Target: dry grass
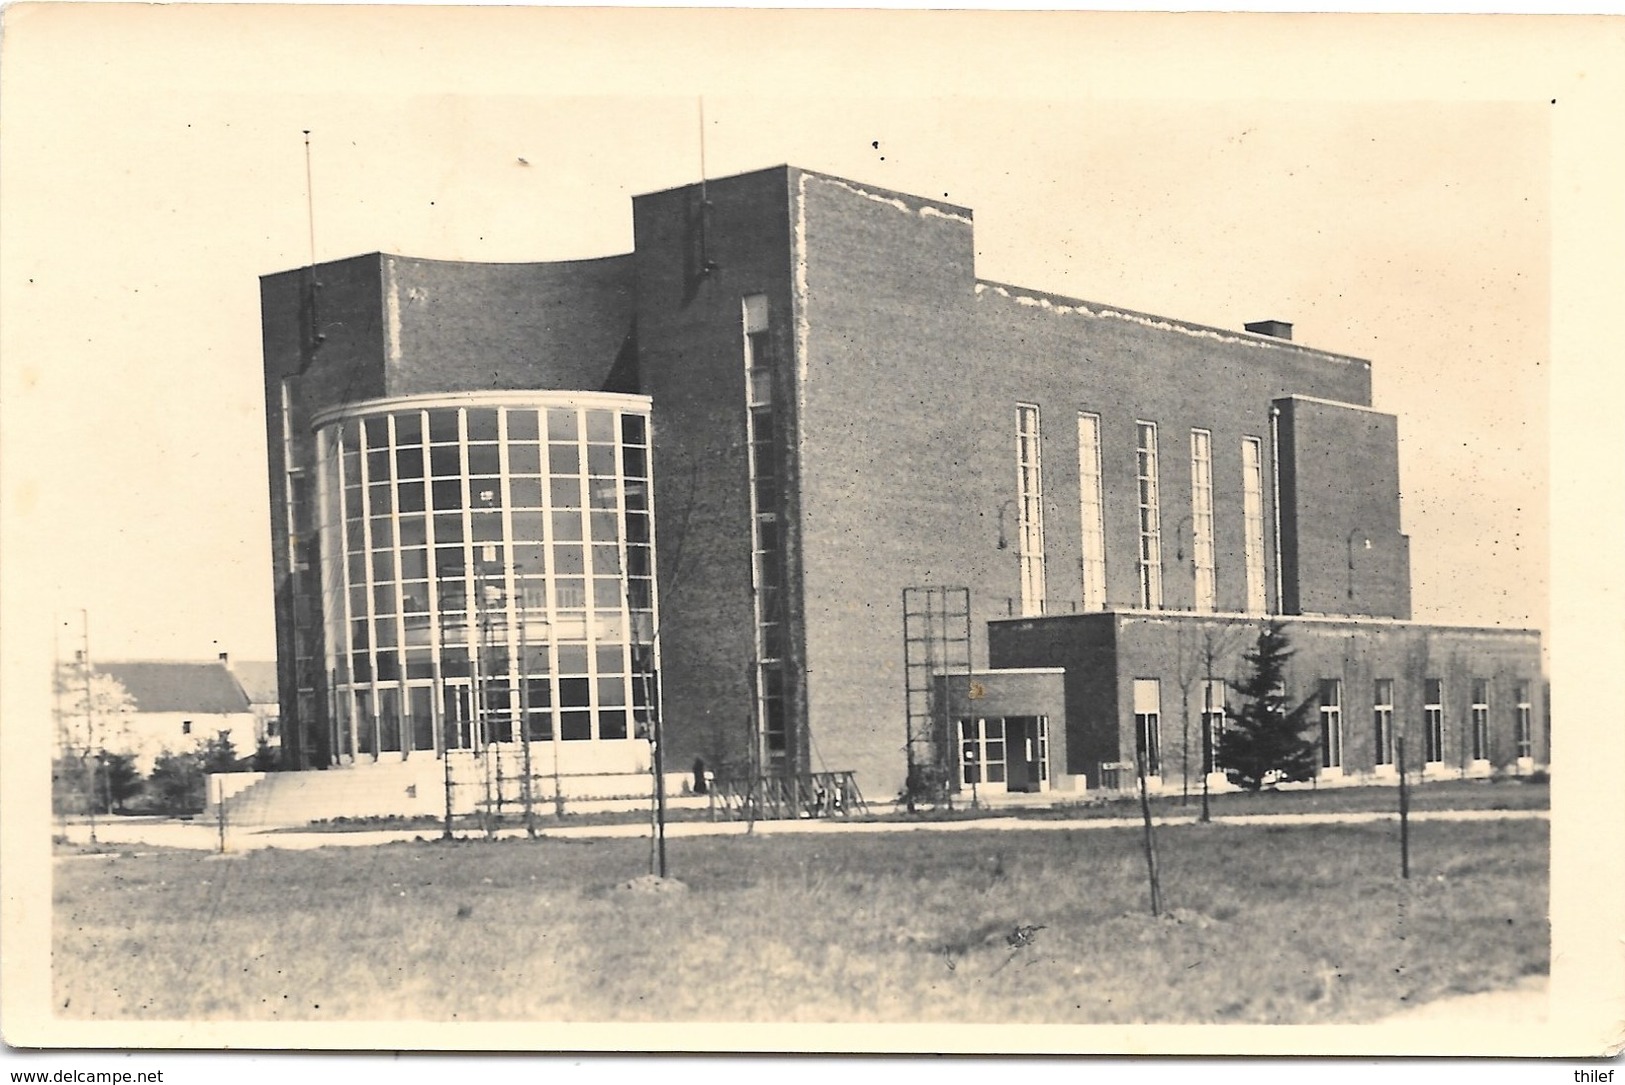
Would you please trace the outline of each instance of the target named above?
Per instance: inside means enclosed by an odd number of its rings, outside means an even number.
[[[1412,880],[1400,882],[1394,827],[1173,827],[1159,831],[1167,918],[1150,918],[1138,835],[1130,830],[692,838],[671,841],[672,872],[690,892],[640,895],[612,888],[647,870],[647,841],[421,843],[305,852],[262,851],[226,861],[183,853],[56,864],[55,984],[58,1012],[71,1017],[501,1020],[681,1020],[1163,1022],[1312,1022],[1369,1020],[1436,997],[1500,987],[1547,968],[1547,826],[1539,821],[1415,825]]]
[[[1389,786],[1355,786],[1215,793],[1209,798],[1213,817],[1260,814],[1397,813],[1397,784]],[[1550,808],[1550,786],[1545,778],[1496,777],[1483,779],[1411,781],[1410,800],[1412,810],[1544,810]],[[1140,817],[1138,797],[1128,794],[1103,800],[1097,797],[1079,803],[1062,800],[1054,807],[969,807],[970,797],[961,794],[953,810],[925,808],[912,816],[892,802],[870,802],[870,815],[852,820],[906,823],[928,821],[1004,818],[1083,820]],[[398,829],[438,835],[444,823],[438,816],[336,818],[272,831],[287,833],[329,832],[336,833]],[[544,831],[551,825],[643,824],[651,818],[647,808],[588,814],[567,813],[562,819],[555,817],[550,804],[537,805],[535,823]],[[1199,783],[1187,796],[1175,790],[1150,800],[1156,817],[1196,817],[1202,808]],[[706,808],[672,808],[668,813],[669,823],[716,820]],[[453,826],[457,833],[483,833],[487,823],[477,815],[458,815]],[[493,828],[520,828],[526,824],[521,814],[510,811],[490,818]]]

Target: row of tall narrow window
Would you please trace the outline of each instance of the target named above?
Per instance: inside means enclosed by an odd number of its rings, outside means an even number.
[[[1041,412],[1034,404],[1017,404],[1017,500],[1021,611],[1024,616],[1043,615],[1046,599]],[[1081,542],[1082,609],[1090,611],[1106,610],[1106,539],[1100,415],[1081,411],[1077,417]],[[1206,429],[1190,431],[1191,510],[1178,524],[1190,531],[1177,542],[1179,561],[1190,561],[1195,611],[1212,612],[1217,609],[1218,566],[1216,556],[1212,434]],[[1138,525],[1137,604],[1145,609],[1160,609],[1164,606],[1162,516],[1160,501],[1158,426],[1154,421],[1136,421],[1136,476]],[[1262,613],[1266,610],[1262,441],[1254,436],[1242,438],[1245,612]],[[1187,538],[1191,552],[1183,553]]]
[[[1146,776],[1161,776],[1161,680],[1153,678],[1133,680],[1133,705],[1137,755],[1144,760]],[[1319,741],[1322,770],[1341,770],[1344,764],[1343,680],[1320,679],[1317,692]],[[1223,679],[1198,682],[1202,752],[1204,773],[1223,770],[1223,741],[1228,687]],[[1394,679],[1384,677],[1373,681],[1372,737],[1374,766],[1389,769],[1397,764],[1398,753],[1394,720]],[[1424,679],[1421,759],[1424,766],[1443,764],[1446,732],[1443,679]],[[1472,680],[1467,739],[1471,762],[1490,761],[1491,680],[1476,677]],[[1522,761],[1534,757],[1530,685],[1526,679],[1513,682],[1513,755]]]

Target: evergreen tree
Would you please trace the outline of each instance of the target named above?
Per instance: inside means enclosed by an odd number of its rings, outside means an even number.
[[[214,739],[207,740],[202,746],[200,752],[201,767],[205,773],[229,773],[242,771],[243,767],[230,736],[229,730],[221,730]]]
[[[1307,734],[1314,697],[1292,707],[1285,693],[1285,666],[1293,653],[1283,624],[1272,620],[1260,633],[1255,647],[1243,657],[1252,669],[1250,675],[1229,685],[1244,701],[1229,717],[1223,740],[1223,766],[1231,783],[1255,792],[1269,780],[1294,781],[1312,779],[1320,761],[1316,738]]]
[[[143,790],[145,781],[137,768],[133,757],[125,754],[109,753],[102,759],[99,774],[100,778],[98,794],[105,800],[111,800],[118,812],[123,813],[128,800],[136,797]]]
[[[164,812],[179,814],[196,813],[205,807],[205,777],[198,751],[175,753],[165,750],[156,760],[148,781],[151,794]]]
[[[265,773],[276,771],[278,767],[278,754],[276,749],[271,746],[268,738],[261,736],[251,759],[250,771]]]

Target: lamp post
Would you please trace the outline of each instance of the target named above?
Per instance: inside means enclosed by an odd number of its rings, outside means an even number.
[[[1347,598],[1351,604],[1354,598],[1355,578],[1355,551],[1354,542],[1357,537],[1362,537],[1364,533],[1357,527],[1349,532],[1346,538],[1347,568]],[[1370,537],[1363,537],[1363,548],[1367,550],[1371,549],[1372,543]]]
[[[1018,504],[1017,498],[1009,498],[1000,504],[997,511],[998,525],[998,531],[996,543],[996,549],[1001,551],[1010,549],[1010,544],[1005,525],[1005,518],[1006,510]],[[1015,549],[1018,569],[1017,581],[1018,593],[1021,589],[1021,550],[1018,536],[1018,544]],[[1007,597],[1007,613],[1014,615],[1014,597]]]
[[[1005,528],[1005,518],[1006,510],[1018,503],[1016,498],[1008,498],[1000,505],[997,512],[998,520],[998,533],[996,545],[996,549],[1005,550],[1009,548],[1009,543]]]

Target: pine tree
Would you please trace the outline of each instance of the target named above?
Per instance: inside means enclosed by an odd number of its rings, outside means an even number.
[[[138,769],[132,756],[118,753],[109,753],[102,758],[98,783],[100,796],[111,800],[118,812],[123,813],[127,802],[142,792],[145,782]]]
[[[199,752],[195,751],[175,753],[165,749],[156,759],[148,780],[148,790],[162,810],[174,814],[186,814],[201,811],[205,805],[205,777]]]
[[[1223,740],[1223,766],[1231,783],[1255,792],[1270,780],[1292,781],[1312,779],[1319,763],[1317,740],[1305,734],[1314,697],[1291,707],[1285,692],[1285,665],[1293,654],[1283,623],[1272,621],[1260,632],[1255,648],[1243,656],[1253,671],[1242,680],[1229,683],[1244,702],[1229,715]]]

